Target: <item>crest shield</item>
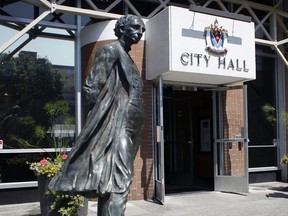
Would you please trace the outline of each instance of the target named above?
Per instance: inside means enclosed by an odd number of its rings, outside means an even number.
[[[205,28],[205,32],[206,48],[207,51],[213,54],[219,55],[223,55],[227,53],[227,51],[228,51],[226,47],[228,35],[227,29],[226,31],[222,26],[220,28],[218,23],[217,19],[216,19],[213,26],[211,23],[211,25]]]

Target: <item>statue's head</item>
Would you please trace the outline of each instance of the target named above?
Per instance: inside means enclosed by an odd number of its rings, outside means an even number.
[[[114,31],[119,40],[120,38],[127,42],[131,44],[135,44],[139,42],[145,30],[145,25],[142,19],[141,18],[134,15],[127,15],[118,19],[118,20],[115,25]]]

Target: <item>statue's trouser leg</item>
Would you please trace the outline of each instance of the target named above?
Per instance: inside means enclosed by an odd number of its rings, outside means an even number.
[[[108,193],[98,198],[98,216],[124,216],[124,214],[126,207],[127,199],[129,192],[128,188],[127,191],[126,191],[122,193]]]

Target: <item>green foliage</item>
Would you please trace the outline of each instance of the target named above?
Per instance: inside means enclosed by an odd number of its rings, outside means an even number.
[[[276,117],[276,109],[270,104],[264,104],[266,105],[262,106],[262,110],[265,116],[266,116],[266,120],[273,125],[277,120]]]
[[[53,133],[53,129],[58,121],[62,127],[58,128],[58,130],[63,131],[70,125],[74,124],[74,118],[69,115],[69,107],[65,100],[61,100],[54,101],[48,102],[44,105],[43,110],[45,111],[47,126],[37,125],[37,123],[32,116],[25,116],[19,117],[17,121],[18,127],[21,131],[14,133],[10,134],[9,139],[16,142],[18,144],[23,148],[34,148],[41,147],[39,143],[44,142],[46,146],[48,144],[54,148],[60,148],[67,147],[70,138],[63,137],[59,140],[57,140]]]
[[[278,118],[281,119],[286,127],[287,129],[288,125],[288,112],[284,111],[280,112],[277,111],[275,107],[274,107],[270,104],[264,104],[266,105],[262,106],[262,110],[265,116],[267,121],[272,124],[276,123]],[[288,164],[288,153],[281,158],[281,164]]]
[[[76,216],[79,208],[84,206],[84,197],[80,195],[68,194],[57,193],[56,191],[48,191],[47,194],[53,196],[53,202],[50,207],[51,211],[56,210],[59,214],[61,216]],[[65,160],[67,159],[68,155],[66,154],[58,154],[54,159],[48,158],[44,158],[41,160],[37,162],[27,163],[30,164],[30,170],[34,171],[35,175],[39,176],[44,175],[45,175],[50,179],[57,173],[59,172]]]
[[[60,140],[58,140],[58,144],[54,134],[52,130],[55,125],[56,127],[56,120],[61,121],[64,123],[62,124],[58,124],[62,126],[59,128],[60,132],[65,130],[66,127],[73,124],[74,122],[74,118],[68,115],[69,113],[69,107],[65,100],[59,100],[58,101],[50,102],[45,104],[43,109],[45,110],[48,117],[50,128],[49,128],[51,136],[49,138],[52,145],[55,148],[59,147],[60,148],[66,148],[68,144],[68,139],[63,138]]]
[[[283,156],[281,160],[281,164],[288,164],[288,155],[287,154]]]
[[[72,117],[67,117],[65,121],[65,125],[71,125],[75,124],[75,119]]]
[[[63,82],[59,73],[53,69],[51,62],[45,58],[38,58],[32,55],[20,53],[18,57],[14,57],[2,63],[0,69],[0,128],[0,137],[5,140],[5,148],[42,148],[42,145],[48,143],[54,147],[66,147],[67,142],[64,140],[59,146],[57,138],[53,135],[53,128],[56,124],[63,125],[69,125],[74,124],[74,119],[69,116],[69,107],[62,97]],[[44,158],[38,162],[30,162],[36,160],[29,160],[30,169],[34,171],[36,175],[46,175],[50,178],[59,172],[65,158],[61,151],[56,151],[56,157],[52,158]],[[84,198],[80,196],[69,196],[66,206],[62,206],[59,210],[60,215],[75,215],[79,206],[83,206]],[[62,205],[61,195],[55,193],[56,198],[53,206]],[[8,161],[10,163],[18,164],[23,163],[23,160],[14,158]],[[7,54],[0,54],[0,59],[6,59]]]
[[[84,206],[84,197],[80,195],[66,194],[60,194],[54,191],[48,191],[47,193],[55,198],[54,201],[51,206],[51,211],[56,210],[57,210],[60,216],[76,216],[79,208]]]
[[[22,148],[37,143],[35,132],[37,126],[41,126],[43,128],[47,128],[49,125],[44,109],[39,109],[45,104],[55,100],[61,100],[62,96],[63,83],[61,79],[61,75],[54,70],[50,61],[45,58],[39,58],[30,54],[20,53],[19,56],[11,58],[3,63],[0,68],[0,78],[1,82],[0,87],[0,135],[1,139],[5,140],[4,147],[7,148]],[[0,54],[0,58],[5,59],[6,54]],[[24,139],[26,143],[23,142]]]
[[[287,128],[288,124],[288,112],[282,112],[281,111],[280,116],[284,123]]]
[[[51,63],[48,59],[42,58],[36,58],[33,56],[25,54],[21,54],[17,57],[11,58],[8,62],[4,62],[4,64],[0,70],[0,74],[1,80],[5,83],[1,89],[0,87],[1,97],[6,91],[11,96],[10,100],[15,101],[22,104],[25,103],[32,102],[33,100],[43,98],[52,99],[59,96],[63,86],[60,75],[54,71]]]
[[[276,123],[278,118],[282,120],[286,127],[288,126],[288,112],[284,111],[278,112],[280,111],[277,111],[275,107],[274,107],[270,104],[264,104],[266,105],[262,106],[262,110],[265,116],[267,121],[272,124]]]
[[[38,140],[41,140],[45,138],[46,134],[46,129],[44,127],[40,126],[36,126],[35,129],[35,138],[36,136]]]
[[[69,111],[69,108],[67,104],[64,100],[57,100],[59,101],[51,102],[45,104],[43,109],[45,110],[47,115],[48,115],[49,119],[50,126],[53,126],[55,123],[55,119],[62,116],[67,116]]]
[[[20,144],[23,148],[34,148],[35,146],[33,145],[27,140],[17,136],[13,136],[13,134],[10,138],[13,142],[13,140]]]
[[[30,163],[30,170],[33,170],[37,176],[44,175],[51,179],[55,174],[59,172],[64,162],[67,158],[67,154],[63,154],[62,150],[66,148],[67,144],[65,141],[60,143],[62,144],[59,146],[55,137],[52,130],[55,125],[56,127],[56,121],[64,117],[64,124],[62,124],[62,127],[56,129],[64,130],[65,126],[69,125],[74,124],[74,118],[68,116],[69,112],[69,108],[67,103],[63,100],[60,100],[51,102],[45,104],[43,108],[45,111],[48,118],[49,124],[49,130],[51,135],[53,135],[49,137],[49,140],[55,149],[56,157],[54,158],[44,158],[37,162]],[[80,207],[84,206],[84,197],[79,195],[60,194],[54,191],[47,192],[54,197],[54,201],[51,206],[51,211],[57,210],[60,216],[70,216],[77,215],[77,212]],[[35,134],[40,140],[45,138],[47,135],[47,130],[40,126],[35,127]]]
[[[35,125],[35,120],[31,117],[33,116],[22,116],[24,117],[20,117],[19,120],[20,123],[26,126],[31,126]]]

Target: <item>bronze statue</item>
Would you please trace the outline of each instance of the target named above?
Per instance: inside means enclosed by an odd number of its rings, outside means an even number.
[[[61,192],[70,192],[88,197],[98,197],[98,216],[120,216],[124,215],[128,196],[133,175],[133,164],[135,156],[139,146],[139,140],[143,125],[144,117],[143,108],[142,93],[143,83],[139,72],[135,64],[128,53],[132,45],[139,42],[145,29],[144,22],[139,17],[132,15],[127,15],[119,19],[116,24],[114,31],[118,39],[110,44],[101,46],[95,56],[94,63],[86,79],[83,89],[91,109],[87,117],[86,123],[78,137],[74,146],[69,154],[69,158],[64,164],[61,170],[51,181],[49,185],[49,189]]]

